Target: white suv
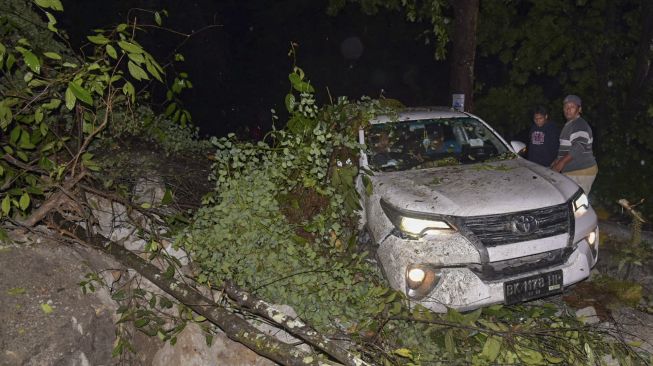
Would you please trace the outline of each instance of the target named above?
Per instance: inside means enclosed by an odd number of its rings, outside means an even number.
[[[361,155],[360,165],[369,169],[372,174],[360,176],[357,184],[361,195],[363,211],[362,220],[374,243],[379,264],[392,287],[405,293],[409,299],[440,313],[451,307],[463,311],[497,303],[511,304],[561,292],[563,288],[588,277],[597,260],[599,234],[596,215],[583,191],[573,182],[564,176],[520,157],[515,153],[519,143],[513,143],[512,147],[481,119],[473,115],[444,108],[408,109],[395,116],[383,116],[376,119],[364,130],[359,131],[359,140],[367,148]]]

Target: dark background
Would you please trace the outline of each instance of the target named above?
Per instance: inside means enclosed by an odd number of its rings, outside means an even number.
[[[355,100],[362,96],[395,98],[409,106],[432,105],[448,105],[452,102],[448,90],[448,65],[434,59],[434,48],[418,37],[429,25],[406,22],[400,13],[383,11],[373,16],[363,15],[359,6],[349,6],[337,16],[329,16],[326,12],[328,0],[287,0],[273,1],[254,0],[194,1],[160,0],[138,1],[69,1],[63,1],[65,10],[60,21],[61,28],[66,29],[72,41],[82,39],[96,27],[106,27],[136,16],[140,23],[154,24],[152,14],[135,9],[167,10],[170,16],[164,19],[164,26],[185,33],[198,32],[188,39],[170,32],[149,28],[146,37],[140,36],[138,40],[163,62],[170,59],[176,48],[185,56],[186,61],[177,65],[179,71],[187,71],[194,88],[183,93],[183,99],[202,135],[221,135],[242,130],[244,126],[261,126],[264,131],[272,127],[271,109],[275,109],[284,122],[283,98],[290,88],[287,76],[292,69],[293,59],[287,55],[292,41],[297,43],[297,65],[303,69],[316,90],[319,103],[328,103],[331,97],[346,96]],[[72,43],[77,48],[84,45]]]

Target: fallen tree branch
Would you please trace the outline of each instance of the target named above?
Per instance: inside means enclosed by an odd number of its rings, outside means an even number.
[[[625,209],[636,219],[642,223],[646,223],[647,222],[639,211],[635,210],[635,206],[636,206],[640,204],[645,200],[642,199],[639,203],[635,204],[631,204],[628,200],[624,199],[620,199],[616,202]]]
[[[230,282],[226,282],[222,288],[229,297],[239,305],[264,318],[280,326],[294,336],[301,339],[323,351],[345,365],[352,366],[369,365],[355,355],[323,336],[299,319],[295,319],[277,310],[270,304],[238,288]]]
[[[46,200],[36,209],[31,214],[27,219],[26,219],[19,223],[27,227],[32,227],[42,220],[54,209],[58,208],[64,201],[69,200],[72,202],[72,198],[68,197],[68,191],[86,176],[86,172],[82,172],[82,173],[64,183],[63,187],[61,187]]]
[[[336,365],[327,361],[322,361],[312,355],[263,333],[242,318],[232,313],[201,294],[191,287],[173,278],[168,280],[157,267],[147,262],[132,252],[100,235],[89,235],[85,229],[78,225],[66,220],[60,213],[54,213],[54,223],[63,235],[69,236],[83,244],[99,250],[110,255],[127,267],[133,269],[167,293],[223,330],[229,338],[244,345],[258,354],[283,365]]]

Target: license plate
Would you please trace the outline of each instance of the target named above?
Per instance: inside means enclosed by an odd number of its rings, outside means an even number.
[[[516,280],[510,281],[504,283],[504,295],[506,304],[512,304],[537,298],[546,296],[552,294],[562,292],[563,276],[562,270],[558,270],[527,277]]]

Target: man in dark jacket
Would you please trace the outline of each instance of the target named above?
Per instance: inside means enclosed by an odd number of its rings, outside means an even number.
[[[530,130],[527,153],[527,159],[544,166],[549,167],[556,158],[558,153],[560,132],[554,122],[549,121],[548,111],[542,106],[537,106],[533,113],[533,123]]]

